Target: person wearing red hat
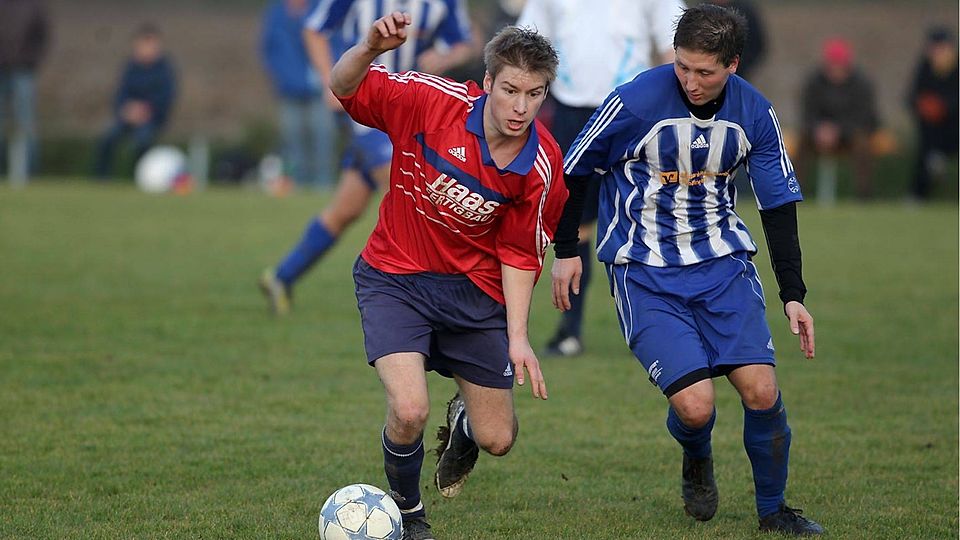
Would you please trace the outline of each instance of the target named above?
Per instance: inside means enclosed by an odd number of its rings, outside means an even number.
[[[870,150],[870,138],[879,125],[873,84],[855,63],[852,45],[845,38],[828,38],[823,44],[820,64],[807,78],[802,94],[802,132],[799,164],[802,169],[813,158],[832,162],[839,156],[848,156],[852,161],[856,192],[862,200],[872,196],[872,158]],[[830,197],[831,193],[818,193],[818,197]],[[798,174],[799,178],[810,178],[805,174]],[[822,175],[826,167],[818,167]]]

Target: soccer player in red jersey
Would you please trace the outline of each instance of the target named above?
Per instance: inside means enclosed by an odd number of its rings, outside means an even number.
[[[449,403],[435,480],[444,498],[458,495],[482,448],[496,457],[506,454],[514,443],[518,427],[513,405],[512,386],[529,380],[534,398],[547,399],[547,391],[537,358],[528,341],[527,321],[532,291],[567,195],[562,176],[562,155],[553,137],[535,119],[556,71],[559,58],[547,39],[530,30],[507,26],[488,43],[484,52],[486,71],[482,87],[417,72],[390,73],[382,66],[370,64],[379,54],[404,44],[411,16],[397,11],[376,21],[363,41],[346,52],[333,68],[330,87],[354,120],[387,133],[394,145],[389,190],[381,204],[378,222],[353,270],[368,362],[375,367],[385,389],[388,409],[382,440],[386,474],[404,517],[404,539],[432,539],[418,487],[424,453],[422,436],[429,412],[426,371],[435,371],[456,381],[459,391]]]

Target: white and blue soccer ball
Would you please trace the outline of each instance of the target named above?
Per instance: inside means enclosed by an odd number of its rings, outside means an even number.
[[[321,540],[400,540],[402,536],[402,520],[400,511],[392,497],[377,487],[365,484],[352,484],[339,489],[329,496],[321,508],[319,519],[319,531]]]

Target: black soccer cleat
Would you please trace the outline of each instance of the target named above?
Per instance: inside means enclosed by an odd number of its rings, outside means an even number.
[[[467,438],[457,426],[459,415],[464,414],[465,404],[458,392],[448,403],[447,420],[446,426],[439,427],[437,436],[440,443],[436,451],[438,457],[435,478],[435,483],[441,495],[446,498],[456,497],[461,491],[479,456],[479,449],[475,442]]]
[[[403,529],[402,540],[435,540],[435,538],[430,531],[431,527],[424,517],[420,517],[403,520]]]
[[[777,512],[760,518],[759,521],[759,530],[766,532],[776,532],[796,536],[811,536],[824,534],[825,530],[822,526],[815,522],[802,516],[802,510],[788,507],[785,503],[781,505]]]
[[[684,503],[684,509],[687,514],[699,521],[708,521],[715,515],[718,505],[719,495],[713,472],[713,464],[712,457],[698,459],[690,457],[684,452],[682,470],[682,496]]]

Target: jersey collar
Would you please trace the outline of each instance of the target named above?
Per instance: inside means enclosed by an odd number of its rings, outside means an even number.
[[[484,165],[495,167],[501,172],[506,171],[521,175],[528,175],[536,160],[539,144],[535,121],[530,124],[530,134],[524,146],[512,162],[503,169],[498,168],[491,156],[485,137],[483,122],[483,112],[487,96],[485,94],[474,102],[474,106],[467,119],[466,124],[466,130],[477,136],[479,141]]]

